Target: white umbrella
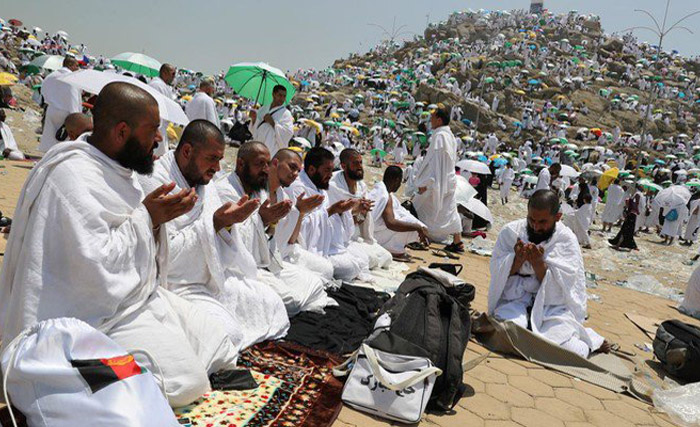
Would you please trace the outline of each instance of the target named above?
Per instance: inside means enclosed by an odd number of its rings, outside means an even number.
[[[474,173],[482,174],[486,174],[490,175],[491,171],[487,165],[478,161],[470,160],[462,160],[456,163],[457,168],[458,166],[461,170],[465,170]]]
[[[490,223],[494,222],[493,216],[487,206],[485,205],[479,200],[473,197],[465,204],[461,204],[462,206],[476,215],[482,218]]]
[[[41,47],[42,45],[42,43],[36,39],[32,38],[28,38],[26,41],[27,44],[34,47]]]
[[[58,80],[76,87],[87,92],[95,94],[99,94],[103,87],[110,83],[119,81],[129,83],[145,90],[155,98],[158,103],[160,117],[165,120],[182,125],[186,125],[190,122],[181,107],[173,100],[163,95],[155,89],[137,79],[114,73],[107,73],[94,70],[82,70],[71,73],[59,78]]]
[[[457,180],[455,193],[455,197],[458,204],[464,205],[477,194],[477,191],[468,183],[467,179],[462,176],[456,175]]]
[[[40,33],[44,31],[39,27],[34,27],[33,30],[33,32]]]
[[[679,170],[674,171],[674,174],[681,175],[687,175],[688,173],[689,172],[683,169],[679,169]]]
[[[538,181],[538,177],[529,175],[523,178],[523,182],[530,184],[536,184]]]
[[[60,30],[59,29],[56,34],[62,37],[67,39],[69,36],[69,35],[66,31]]]
[[[311,149],[312,147],[311,143],[306,138],[300,137],[294,137],[291,141],[297,144],[297,145],[306,149]]]
[[[59,55],[43,55],[36,58],[30,62],[30,64],[39,68],[45,69],[50,71],[54,71],[60,69],[63,65],[64,57]]]
[[[568,165],[561,165],[561,170],[560,175],[563,177],[569,177],[574,178],[579,176],[579,172],[578,172],[572,167]]]
[[[690,190],[686,186],[674,185],[660,191],[656,197],[655,200],[662,208],[669,208],[687,204],[691,197]]]

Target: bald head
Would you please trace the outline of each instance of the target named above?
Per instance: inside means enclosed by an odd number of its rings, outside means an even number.
[[[199,90],[211,96],[213,96],[213,95],[215,91],[215,85],[213,80],[209,78],[201,80],[199,87]]]
[[[278,150],[273,159],[280,161],[298,160],[301,161],[301,155],[295,151],[288,148],[284,148],[279,150]]]
[[[80,113],[72,113],[66,117],[64,124],[68,139],[68,140],[73,141],[77,140],[78,137],[84,133],[93,131],[93,125],[92,118],[86,114]]]
[[[62,66],[71,70],[71,71],[75,71],[79,68],[79,64],[76,58],[75,58],[71,56],[66,56],[63,61]]]
[[[171,84],[175,76],[176,72],[176,67],[171,64],[163,63],[159,71],[159,76],[166,84]]]
[[[264,143],[257,141],[248,141],[241,145],[238,151],[237,156],[237,160],[243,160],[244,162],[248,162],[260,153],[263,152],[267,152],[269,156],[269,151],[267,147]]]
[[[136,127],[141,119],[152,109],[158,109],[158,104],[154,97],[144,90],[134,85],[124,82],[114,82],[105,86],[100,92],[93,109],[94,132],[98,135],[102,135],[107,133],[120,123],[124,122],[131,128]]]
[[[176,149],[176,153],[181,152],[184,145],[191,145],[193,148],[198,149],[210,145],[225,146],[225,141],[222,132],[212,123],[207,120],[193,120],[185,127],[182,136]]]
[[[270,176],[277,180],[282,187],[289,187],[297,178],[301,170],[302,160],[300,154],[287,148],[283,148],[277,152],[271,161]]]
[[[541,189],[534,193],[529,200],[528,205],[528,210],[548,211],[552,215],[556,215],[560,209],[560,203],[558,194],[554,191],[546,189]]]

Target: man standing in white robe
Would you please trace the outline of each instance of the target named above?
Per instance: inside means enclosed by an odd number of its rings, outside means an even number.
[[[427,227],[404,208],[394,194],[400,187],[402,180],[402,171],[400,167],[391,165],[385,170],[382,182],[378,182],[367,196],[374,204],[371,214],[374,221],[374,236],[378,243],[392,254],[394,259],[407,260],[405,246],[416,241],[427,245],[428,241],[427,234]]]
[[[698,228],[700,225],[700,198],[691,198],[689,205],[689,215],[684,235],[682,239],[683,244],[690,246],[698,239],[697,232]]]
[[[285,261],[304,267],[312,271],[327,281],[332,280],[334,271],[332,263],[321,255],[315,254],[303,248],[297,243],[299,234],[304,217],[322,204],[324,199],[323,195],[314,195],[307,197],[301,195],[294,201],[294,207],[288,215],[278,221],[274,226],[273,240],[276,247]],[[271,204],[291,199],[285,190],[296,181],[302,168],[302,163],[300,155],[291,149],[285,148],[278,151],[272,159],[269,168],[268,191]]]
[[[625,199],[625,192],[619,184],[619,179],[615,179],[615,181],[608,187],[605,206],[602,216],[603,227],[602,232],[611,231],[613,224],[619,220],[623,212]]]
[[[679,236],[681,232],[681,225],[688,219],[689,211],[686,204],[675,205],[677,206],[664,207],[661,212],[665,219],[660,234],[664,239],[662,244],[672,245],[675,238]],[[675,215],[672,214],[673,211],[677,211]]]
[[[175,182],[175,190],[195,191],[198,198],[193,210],[172,222],[168,228],[170,270],[167,276],[168,288],[210,314],[226,331],[238,350],[268,339],[278,339],[285,336],[289,326],[287,314],[282,300],[259,276],[255,260],[244,244],[241,235],[242,223],[259,207],[259,200],[246,198],[236,203],[222,201],[214,184],[210,182],[220,167],[219,163],[224,155],[225,143],[222,133],[210,122],[203,120],[195,120],[186,127],[176,150],[168,152],[157,161],[152,177],[143,179],[144,187],[156,187],[164,182]]]
[[[301,247],[317,255],[323,256],[330,260],[334,269],[334,278],[347,281],[351,281],[357,278],[366,278],[369,274],[369,260],[367,256],[359,258],[352,255],[345,246],[344,230],[348,229],[352,224],[342,224],[347,218],[342,214],[354,208],[357,203],[354,199],[344,199],[331,204],[327,194],[333,170],[334,157],[332,153],[323,147],[315,147],[308,151],[304,159],[304,168],[299,177],[286,191],[291,199],[296,200],[303,195],[307,197],[319,195],[323,197],[323,202],[320,206],[303,217],[297,241]]]
[[[48,105],[46,109],[42,134],[38,151],[46,152],[57,143],[56,134],[63,124],[67,116],[72,113],[78,113],[82,111],[81,91],[74,86],[70,85],[57,79],[78,70],[79,66],[78,62],[75,58],[67,56],[63,62],[63,67],[51,73],[43,80],[42,85],[41,92],[45,102]]]
[[[212,97],[215,92],[215,86],[213,80],[209,79],[203,79],[200,83],[199,90],[185,106],[185,113],[190,121],[197,120],[206,120],[212,123],[219,129],[221,128],[218,112],[217,111],[215,102]]]
[[[493,253],[490,266],[491,280],[488,297],[488,314],[499,320],[513,322],[556,344],[585,358],[594,350],[608,351],[608,345],[601,336],[591,329],[584,327],[587,309],[587,299],[583,261],[580,249],[575,236],[569,228],[558,223],[561,217],[558,195],[550,190],[539,190],[529,199],[527,219],[519,220],[507,224],[499,234]]]
[[[19,150],[15,139],[11,129],[5,122],[6,118],[6,113],[4,109],[0,109],[0,155],[5,158],[11,160],[24,160],[25,156],[23,152]]]
[[[508,200],[512,184],[515,178],[515,173],[512,167],[510,161],[506,165],[499,178],[500,190],[500,197],[503,205],[504,204],[508,203]]]
[[[445,248],[455,252],[464,252],[464,246],[461,240],[462,225],[455,196],[456,186],[456,178],[455,167],[457,159],[457,142],[449,127],[449,109],[442,107],[435,110],[431,117],[431,124],[433,131],[427,152],[415,174],[414,183],[418,193],[414,196],[413,201],[419,220],[427,226],[429,239],[436,241],[442,241],[452,236],[454,241]]]
[[[408,152],[404,142],[402,138],[396,144],[395,149],[394,147],[393,153],[394,161],[399,164],[403,164],[405,156],[409,153]]]
[[[554,163],[548,168],[544,168],[539,172],[538,176],[538,180],[534,191],[545,189],[552,189],[552,185],[554,181],[558,178],[561,171],[561,165],[558,163]]]
[[[262,204],[251,216],[238,226],[245,246],[252,253],[257,265],[259,279],[268,284],[282,299],[290,317],[304,311],[322,312],[328,304],[333,302],[327,295],[324,288],[326,281],[308,269],[283,261],[281,254],[273,242],[271,244],[265,229],[291,213],[293,206],[292,200],[286,199],[272,204],[265,189],[268,179],[270,156],[265,144],[255,141],[249,141],[242,145],[237,153],[236,170],[215,183],[222,201],[236,203],[245,196],[261,200]],[[295,211],[293,217],[299,214]]]
[[[174,100],[176,99],[176,94],[172,86],[172,84],[176,74],[176,67],[170,64],[166,63],[161,66],[159,72],[159,76],[153,78],[149,84],[152,87],[167,98]],[[169,141],[167,133],[168,123],[165,119],[161,119],[161,125],[159,129],[163,139],[159,144],[155,151],[155,155],[159,157],[165,154],[169,149]]]
[[[377,268],[388,268],[392,260],[392,254],[378,244],[374,238],[374,221],[371,214],[372,204],[366,197],[368,190],[363,181],[364,176],[363,161],[362,157],[356,149],[345,149],[339,154],[341,170],[334,173],[331,179],[328,193],[331,204],[346,199],[352,199],[357,201],[354,210],[343,213],[343,235],[344,243],[350,253],[359,258],[367,257],[370,270]]]
[[[163,382],[171,406],[185,406],[210,390],[208,375],[234,366],[237,353],[229,338],[216,322],[196,307],[162,287],[167,275],[167,222],[191,210],[198,196],[190,189],[170,195],[174,183],[167,183],[145,196],[136,176],[153,171],[153,150],[160,138],[158,130],[160,122],[157,101],[145,91],[127,83],[117,82],[103,88],[93,109],[94,131],[69,144],[59,144],[34,167],[20,195],[0,278],[0,337],[5,348],[24,329],[46,319],[69,317],[80,319],[104,333],[127,350],[146,350],[151,358],[135,355],[137,360]]]
[[[285,87],[281,85],[276,85],[273,89],[272,96],[273,100],[269,106],[264,106],[256,111],[251,111],[249,129],[252,135],[252,140],[263,142],[267,147],[273,157],[278,150],[288,147],[289,142],[293,135],[293,118],[291,114],[285,106],[287,91]]]

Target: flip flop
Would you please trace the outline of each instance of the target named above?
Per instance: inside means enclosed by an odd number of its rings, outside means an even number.
[[[412,242],[408,244],[407,243],[406,247],[412,250],[421,251],[426,251],[428,248],[428,246],[420,242]]]
[[[459,259],[459,257],[445,250],[441,249],[436,249],[432,251],[432,254],[437,256],[440,257],[445,257],[450,259],[457,260]]]
[[[445,246],[444,250],[450,252],[457,253],[461,254],[465,252],[464,245],[464,244],[460,242],[460,244],[457,244],[453,243]]]

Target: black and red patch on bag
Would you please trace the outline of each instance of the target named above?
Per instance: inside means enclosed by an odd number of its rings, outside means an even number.
[[[74,360],[71,361],[72,366],[77,369],[92,391],[94,393],[118,381],[137,375],[141,374],[147,370],[138,365],[131,354],[105,359],[96,359]]]

